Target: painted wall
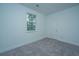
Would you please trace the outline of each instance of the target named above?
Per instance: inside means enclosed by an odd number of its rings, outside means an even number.
[[[28,43],[34,42],[41,39],[42,38],[47,37],[51,38],[55,38],[59,40],[74,44],[79,45],[79,25],[78,27],[79,23],[79,6],[76,6],[62,11],[57,13],[46,16],[43,15],[31,9],[25,7],[19,4],[0,4],[0,53],[1,53],[8,50],[18,47],[25,44],[30,44]],[[25,23],[26,25],[25,18],[27,12],[30,12],[37,15],[37,19],[36,30],[35,32],[27,32],[26,30]]]
[[[3,17],[2,10],[2,6],[0,4],[0,48],[2,45],[2,41],[1,43],[2,39],[2,27],[3,29],[2,25],[3,22],[2,17],[3,19],[2,15]],[[0,49],[1,51],[1,47]]]
[[[35,11],[25,7],[19,4],[0,4],[0,33],[1,31],[0,36],[0,53],[1,53],[8,50],[18,47],[22,45],[37,41],[38,40],[42,38],[43,38],[43,31],[44,33],[43,27],[43,23],[44,15],[42,15],[39,13]],[[25,17],[27,12],[29,12],[37,15],[36,22],[37,20],[36,27],[37,27],[35,32],[27,32],[26,29],[25,24],[26,24],[25,20],[26,21]]]
[[[54,14],[48,15],[47,19],[46,23],[47,21],[47,26],[46,24],[47,28],[46,26],[47,31],[46,29],[47,35],[46,33],[47,37],[52,38],[53,38],[63,41],[77,45],[79,45],[79,6],[75,6],[75,7],[70,8],[62,11]]]

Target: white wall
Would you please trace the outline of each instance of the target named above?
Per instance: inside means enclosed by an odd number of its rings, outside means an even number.
[[[74,44],[79,45],[79,25],[78,27],[79,23],[79,6],[73,7],[69,9],[67,9],[63,11],[53,14],[46,16],[43,15],[35,11],[25,7],[19,4],[0,4],[0,53],[1,53],[8,50],[18,47],[25,44],[30,44],[28,43],[34,42],[41,39],[42,38],[47,37],[51,38],[55,38],[59,40]],[[36,30],[35,32],[26,32],[25,21],[25,17],[27,12],[29,12],[37,15],[37,19]]]
[[[2,17],[3,19],[2,14],[3,16],[2,11],[2,6],[0,4],[0,47],[3,47],[2,46],[2,41],[1,43],[2,39],[2,21],[3,23]],[[1,51],[1,48],[0,49]]]
[[[1,27],[0,32],[1,32],[0,35],[0,53],[1,53],[8,50],[18,47],[22,45],[30,43],[38,40],[42,38],[43,38],[44,34],[43,36],[44,29],[43,31],[44,27],[43,29],[43,24],[44,16],[39,13],[35,11],[25,7],[19,4],[0,4],[0,29]],[[37,27],[35,32],[26,32],[25,23],[25,17],[27,12],[29,12],[37,15],[36,22],[37,20],[36,27]]]
[[[47,16],[47,21],[46,19],[47,25],[46,23],[47,28],[46,26],[46,31],[47,35],[46,33],[47,37],[52,38],[53,38],[63,41],[77,45],[79,45],[79,6],[75,6],[75,7],[70,8],[57,13],[53,14]]]

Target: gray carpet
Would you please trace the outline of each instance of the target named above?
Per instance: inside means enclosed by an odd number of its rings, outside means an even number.
[[[40,40],[39,41],[26,45],[22,46],[18,48],[8,51],[4,53],[0,54],[2,56],[79,56],[79,47],[74,45],[63,42],[53,39],[48,38],[44,38],[46,39]]]

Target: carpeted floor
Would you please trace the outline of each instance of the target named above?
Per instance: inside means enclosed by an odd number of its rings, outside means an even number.
[[[26,45],[20,47],[9,51],[4,53],[0,54],[2,56],[79,56],[79,47],[74,45],[62,42],[54,39],[46,38],[42,40],[39,40],[39,41]]]

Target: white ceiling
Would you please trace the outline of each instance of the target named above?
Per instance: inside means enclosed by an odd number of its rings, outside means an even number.
[[[45,14],[46,15],[53,13],[55,13],[63,10],[71,7],[79,5],[78,3],[23,3],[21,4],[29,8],[33,9],[38,12],[41,13]],[[39,7],[36,7],[37,4],[39,4]]]

